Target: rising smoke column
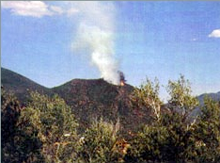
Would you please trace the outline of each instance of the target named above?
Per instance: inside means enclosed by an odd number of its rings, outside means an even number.
[[[77,38],[74,43],[74,46],[77,48],[81,47],[82,48],[88,48],[90,52],[90,57],[92,62],[99,70],[102,78],[110,83],[118,85],[120,82],[118,71],[118,63],[114,55],[114,16],[115,10],[113,4],[110,2],[93,2],[95,1],[90,2],[77,2],[77,7],[80,13],[80,19],[78,29]]]

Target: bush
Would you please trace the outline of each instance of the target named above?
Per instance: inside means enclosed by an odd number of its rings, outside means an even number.
[[[115,158],[115,153],[113,149],[113,147],[117,139],[117,134],[119,127],[119,121],[118,121],[115,126],[114,124],[110,122],[105,122],[102,118],[99,120],[94,120],[90,128],[88,128],[82,136],[81,139],[81,148],[79,152],[79,155],[78,162],[93,163],[104,163],[113,162],[117,160],[118,159],[117,155]],[[120,156],[118,157],[122,157],[124,156]]]

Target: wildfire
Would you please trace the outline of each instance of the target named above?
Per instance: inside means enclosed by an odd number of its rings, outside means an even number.
[[[124,86],[125,85],[124,81],[120,81],[120,86]]]
[[[124,86],[126,81],[125,78],[124,74],[122,73],[124,72],[119,71],[120,81],[120,86]]]

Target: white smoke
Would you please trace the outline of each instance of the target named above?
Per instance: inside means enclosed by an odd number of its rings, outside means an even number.
[[[118,71],[118,63],[114,55],[114,13],[115,13],[113,4],[111,2],[107,2],[103,3],[104,2],[85,1],[87,2],[78,2],[75,5],[79,11],[79,23],[77,35],[76,39],[73,44],[74,48],[83,48],[87,47],[89,49],[92,63],[99,69],[102,78],[110,83],[118,85],[120,82]]]

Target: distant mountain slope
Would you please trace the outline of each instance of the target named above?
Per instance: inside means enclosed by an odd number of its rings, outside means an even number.
[[[220,101],[220,92],[216,92],[218,93],[205,93],[200,95],[196,97],[198,99],[199,103],[200,106],[197,107],[192,111],[191,116],[196,116],[200,114],[201,112],[201,111],[200,107],[203,106],[204,106],[204,99],[206,96],[209,97],[215,101]]]
[[[215,101],[220,101],[220,91],[216,93],[205,93],[197,97],[200,103],[203,104],[204,97],[207,96],[214,100]]]
[[[26,101],[29,95],[29,91],[37,91],[41,93],[50,94],[52,93],[51,90],[38,84],[35,82],[21,75],[7,69],[3,68],[1,68],[1,87],[2,85],[4,89],[14,94],[18,99],[18,100],[23,102]]]

